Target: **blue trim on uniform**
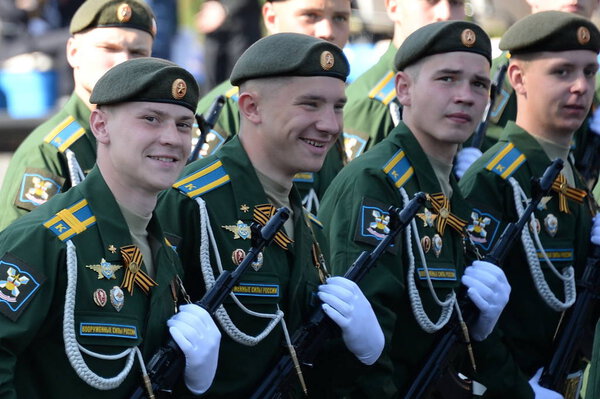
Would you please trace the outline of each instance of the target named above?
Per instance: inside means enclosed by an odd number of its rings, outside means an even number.
[[[313,183],[314,181],[314,173],[312,172],[302,172],[296,174],[293,179],[293,182],[296,183],[302,182],[303,183]]]
[[[230,182],[230,178],[220,160],[216,160],[202,169],[184,177],[173,185],[173,187],[192,199],[209,192],[225,184]]]
[[[132,339],[138,339],[137,327],[132,325],[128,325],[105,323],[97,323],[81,322],[79,332],[81,336],[93,336],[110,337]],[[84,328],[88,326],[93,329],[94,327],[103,327],[108,330],[105,332],[99,330],[101,329],[96,328],[96,332],[84,332]],[[119,332],[119,329],[125,329],[133,329],[134,335],[122,333]]]
[[[404,150],[400,149],[388,160],[382,169],[389,180],[397,188],[401,188],[414,174],[414,169],[405,154]]]

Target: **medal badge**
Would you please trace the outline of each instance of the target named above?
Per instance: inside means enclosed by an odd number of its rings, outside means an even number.
[[[124,304],[124,294],[122,290],[119,286],[115,286],[111,289],[110,294],[110,299],[111,303],[118,313],[122,308]]]

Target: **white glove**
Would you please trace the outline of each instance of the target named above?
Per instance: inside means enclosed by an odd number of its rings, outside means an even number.
[[[593,219],[593,224],[591,232],[591,237],[590,239],[592,243],[596,245],[600,245],[600,216],[596,215]]]
[[[600,135],[600,109],[596,109],[594,112],[592,117],[589,123],[589,127],[592,132],[597,135]]]
[[[466,171],[478,158],[482,156],[482,152],[478,149],[474,147],[467,147],[462,149],[458,152],[456,156],[456,160],[454,166],[454,171],[456,175],[460,180]]]
[[[356,283],[343,277],[332,277],[327,279],[327,284],[320,285],[318,295],[323,302],[322,307],[325,313],[341,328],[343,339],[348,349],[364,364],[371,365],[377,360],[383,351],[384,343],[384,336],[373,310],[370,304]]]
[[[533,391],[534,391],[535,399],[564,399],[563,395],[554,391],[540,386],[539,384],[539,380],[542,374],[543,368],[540,368],[536,373],[529,381],[529,383]]]
[[[221,334],[209,313],[204,309],[194,304],[181,305],[179,312],[170,318],[167,322],[171,336],[186,356],[184,378],[187,388],[193,393],[197,395],[204,393],[211,385],[215,375],[217,365]]]
[[[479,319],[471,326],[470,330],[472,338],[477,341],[482,341],[491,333],[508,301],[511,288],[502,269],[491,263],[483,261],[475,261],[471,266],[467,267],[461,280],[464,285],[468,287],[468,295],[480,311]]]

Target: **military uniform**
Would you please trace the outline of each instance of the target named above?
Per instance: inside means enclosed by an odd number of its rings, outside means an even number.
[[[512,287],[511,298],[499,321],[499,334],[481,343],[480,354],[484,357],[479,361],[481,371],[489,364],[494,371],[490,373],[480,372],[477,380],[487,386],[488,390],[485,397],[497,397],[532,398],[533,394],[528,383],[529,378],[548,361],[552,353],[552,341],[561,313],[552,309],[542,300],[533,283],[523,245],[515,242],[504,262],[503,268]],[[527,197],[531,197],[531,178],[541,176],[551,161],[539,144],[532,136],[512,122],[508,122],[500,141],[475,162],[459,182],[468,203],[474,207],[470,222],[472,226],[469,230],[471,237],[484,253],[492,247],[508,223],[518,220],[514,197],[514,189],[508,179],[515,178]],[[572,264],[578,277],[583,270],[588,246],[591,223],[590,212],[586,205],[553,190],[549,196],[544,198],[534,214],[537,222],[526,225],[528,230],[536,229],[547,256],[559,271]],[[559,300],[565,301],[562,284],[545,263],[541,252],[538,248],[535,257],[541,260],[541,267],[546,281]],[[576,187],[581,195],[585,194],[583,184],[575,173]],[[567,201],[569,213],[560,210],[561,199]]]
[[[237,103],[239,90],[238,86],[233,86],[229,81],[225,81],[216,87],[200,100],[196,113],[205,114],[219,95],[225,96],[225,103],[215,127],[207,134],[206,143],[201,151],[203,157],[216,152],[222,145],[239,131],[240,117]],[[299,173],[295,176],[294,183],[299,191],[303,201],[309,210],[316,214],[319,204],[319,200],[324,194],[331,181],[344,165],[346,159],[342,147],[342,139],[338,139],[335,147],[330,150],[320,171]],[[308,195],[316,195],[316,199],[310,199]]]
[[[206,277],[202,274],[200,265],[201,226],[198,199],[205,201],[210,223],[218,249],[218,254],[210,249],[210,263],[216,277],[219,273],[217,267],[217,254],[225,271],[234,269],[250,246],[250,224],[259,212],[271,212],[269,202],[239,138],[235,136],[216,153],[186,166],[183,178],[161,197],[157,210],[169,237],[173,235],[172,241],[177,243],[177,250],[189,271],[185,285],[194,300],[199,299],[205,292]],[[288,236],[281,234],[264,252],[260,262],[247,271],[240,283],[233,291],[237,299],[253,311],[274,314],[279,307],[284,313],[287,326],[291,334],[299,327],[315,299],[312,294],[320,283],[318,265],[313,260],[313,254],[318,242],[323,243],[322,226],[311,214],[302,209],[298,192],[294,188],[290,196],[294,225],[293,242],[288,242]],[[255,346],[246,346],[236,342],[223,332],[216,378],[206,396],[212,398],[245,398],[258,387],[261,378],[282,354],[284,341],[282,328],[278,324],[267,337]],[[255,335],[263,331],[269,320],[247,315],[228,297],[225,302],[225,307],[235,325],[247,334]]]
[[[0,334],[0,396],[4,398],[81,397],[89,398],[128,397],[140,382],[140,370],[137,357],[133,351],[133,367],[119,387],[105,391],[91,387],[78,376],[65,354],[65,340],[63,336],[63,319],[65,315],[65,295],[69,277],[74,279],[73,293],[66,295],[72,303],[74,321],[65,323],[76,342],[66,350],[76,351],[77,342],[87,349],[102,354],[116,354],[139,345],[146,362],[167,336],[166,320],[174,314],[175,300],[171,288],[178,276],[182,276],[182,269],[175,252],[165,240],[160,226],[154,216],[148,227],[158,286],[152,287],[147,295],[136,285],[132,294],[120,286],[126,270],[121,250],[132,244],[130,233],[117,204],[99,171],[94,168],[84,182],[20,219],[0,235]],[[125,360],[104,360],[81,355],[92,371],[103,377],[114,377],[124,368]],[[67,241],[71,241],[76,247],[76,269],[68,271]]]
[[[428,158],[407,126],[402,122],[379,145],[349,164],[335,179],[325,197],[319,212],[330,246],[332,274],[341,276],[363,250],[371,250],[388,232],[388,205],[402,207],[405,202],[399,190],[405,190],[409,199],[417,192],[422,191],[437,198],[442,189]],[[394,397],[405,392],[423,365],[429,352],[439,338],[440,334],[428,334],[416,323],[409,298],[408,279],[414,279],[426,313],[434,321],[440,316],[440,308],[435,304],[427,287],[426,273],[414,243],[416,231],[411,231],[411,248],[407,248],[406,233],[394,243],[394,248],[382,255],[377,266],[365,278],[360,285],[372,304],[386,337],[386,350],[374,366],[367,368],[355,364],[355,374],[341,375],[347,368],[339,367],[338,377],[352,388],[342,387],[345,397]],[[453,217],[443,219],[429,202],[415,220],[419,237],[435,291],[442,301],[454,289],[459,287],[465,264],[465,246],[462,231],[470,211],[460,193],[456,181],[452,176],[450,183],[453,193],[447,206]],[[409,274],[410,257],[414,254],[415,260],[414,274]],[[445,227],[439,228],[438,220],[444,219]]]
[[[349,159],[353,159],[379,142],[389,134],[395,125],[390,110],[390,106],[398,108],[398,102],[396,98],[395,83],[395,71],[393,66],[394,56],[397,50],[394,45],[390,44],[387,50],[377,63],[351,83],[347,90],[348,100],[344,109],[344,142],[346,153]]]
[[[67,151],[72,151],[83,172],[87,173],[95,165],[96,155],[96,141],[89,127],[90,110],[77,95],[73,94],[62,110],[33,131],[19,147],[12,158],[6,173],[0,193],[0,230],[4,228],[14,220],[41,205],[58,193],[66,191],[72,186],[70,170],[67,159]]]

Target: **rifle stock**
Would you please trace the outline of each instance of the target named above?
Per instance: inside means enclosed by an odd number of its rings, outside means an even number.
[[[254,222],[251,226],[251,247],[241,263],[231,272],[226,270],[221,273],[214,284],[196,304],[212,314],[217,310],[234,287],[240,280],[243,273],[256,259],[258,255],[272,240],[277,232],[284,224],[290,215],[289,209],[283,207],[278,210],[262,228]],[[154,398],[154,392],[171,392],[178,378],[182,375],[185,365],[185,356],[173,339],[169,338],[165,346],[161,347],[153,356],[148,364],[148,376],[144,378],[144,386],[137,387],[130,399]]]
[[[448,327],[432,351],[425,364],[405,395],[405,399],[415,399],[424,398],[432,390],[452,359],[453,350],[462,337],[462,330],[459,322],[455,320]],[[532,179],[532,199],[517,222],[509,223],[492,249],[484,258],[485,261],[501,266],[514,241],[519,235],[533,212],[537,207],[543,196],[547,195],[553,183],[563,166],[563,160],[557,159],[551,163],[540,179]],[[464,321],[469,325],[477,319],[479,311],[466,294],[466,290],[462,290],[458,299],[461,308]]]
[[[425,193],[417,193],[414,197],[401,211],[393,206],[389,208],[390,219],[389,226],[391,231],[371,252],[363,251],[343,276],[357,283],[375,266],[378,259],[393,242],[398,234],[407,226],[424,203],[426,199]],[[292,344],[295,349],[301,364],[310,366],[325,343],[336,330],[337,325],[327,316],[319,305],[311,315],[306,323],[297,330],[292,338]],[[295,370],[294,361],[290,354],[284,354],[269,373],[262,380],[260,385],[250,399],[264,399],[281,398],[286,387]]]

